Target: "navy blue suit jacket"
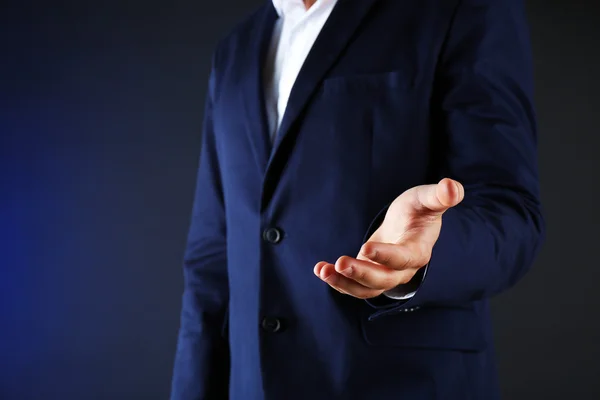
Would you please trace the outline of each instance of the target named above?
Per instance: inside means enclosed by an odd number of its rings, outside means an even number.
[[[534,107],[532,103],[532,62],[522,0],[339,0],[296,80],[275,144],[270,143],[263,98],[262,70],[277,15],[270,0],[222,41],[215,52],[209,86],[196,195],[184,266],[185,288],[171,399],[299,400],[338,399],[494,399],[498,397],[488,299],[514,285],[528,270],[539,248],[544,229],[539,200]],[[341,254],[354,256],[381,221],[388,203],[410,187],[437,182],[441,177],[450,177],[465,185],[465,201],[444,215],[443,226],[424,280],[411,301],[395,301],[382,297],[366,301],[339,294],[312,274],[318,260],[335,261]]]

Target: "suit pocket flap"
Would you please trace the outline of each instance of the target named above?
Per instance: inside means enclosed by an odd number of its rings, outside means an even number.
[[[362,331],[364,338],[368,344],[378,346],[388,346],[475,351],[483,350],[486,346],[485,336],[483,332],[480,319],[473,309],[441,308],[435,308],[422,308],[415,311],[389,314],[369,322],[367,314],[361,318]]]
[[[353,75],[347,76],[334,76],[326,78],[323,83],[325,93],[339,94],[352,93],[364,93],[362,94],[372,93],[376,95],[380,95],[384,94],[386,90],[391,90],[395,92],[407,90],[413,86],[413,81],[407,76],[405,71],[398,70],[382,73]]]

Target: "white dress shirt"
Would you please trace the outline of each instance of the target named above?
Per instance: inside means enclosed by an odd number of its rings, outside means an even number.
[[[312,47],[336,4],[338,0],[318,0],[307,10],[303,0],[273,0],[273,4],[279,16],[273,31],[273,35],[264,73],[264,87],[266,112],[272,141],[274,140],[283,117],[295,81]],[[406,286],[402,285],[384,294],[388,297],[399,300],[411,298],[416,292],[414,285]]]
[[[303,0],[273,0],[273,4],[279,16],[274,28],[273,36],[265,70],[265,102],[271,136],[273,140],[277,130],[282,120],[294,84],[302,66],[319,34],[338,0],[319,0],[307,10]]]

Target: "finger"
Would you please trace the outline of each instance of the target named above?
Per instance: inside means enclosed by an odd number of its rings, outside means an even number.
[[[338,274],[336,273],[334,265],[327,262],[321,262],[317,263],[314,269],[314,274],[322,280],[326,282],[330,277],[333,274]]]
[[[355,259],[350,257],[344,256],[339,259],[335,265],[335,270],[345,277],[354,281],[367,288],[383,291],[390,290],[401,284],[409,282],[418,269],[412,269],[396,270],[388,268],[386,266],[369,261]]]
[[[314,268],[313,271],[315,275],[320,276],[320,272],[323,267],[324,266],[329,263],[322,261],[318,263],[317,263]]]
[[[319,277],[333,288],[341,293],[349,295],[357,298],[364,299],[376,297],[382,293],[382,290],[376,290],[366,287],[355,281],[342,275],[335,270],[335,266],[332,264],[326,264],[321,269]]]
[[[464,187],[458,182],[448,178],[444,178],[437,185],[427,185],[419,186],[414,188],[413,206],[415,211],[440,215],[450,208],[455,206],[463,200],[464,196]]]
[[[426,265],[429,261],[431,257],[431,249],[420,241],[413,243],[404,243],[400,244],[384,243],[373,241],[367,241],[361,248],[357,258],[360,260],[368,260],[382,265],[392,270],[401,271],[408,269],[418,269]]]

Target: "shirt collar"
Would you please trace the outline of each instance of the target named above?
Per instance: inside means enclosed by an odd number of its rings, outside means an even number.
[[[279,17],[283,17],[291,12],[291,11],[300,7],[305,10],[304,0],[272,0],[275,9]],[[317,6],[315,4],[313,7]],[[323,1],[319,0],[317,1]]]

